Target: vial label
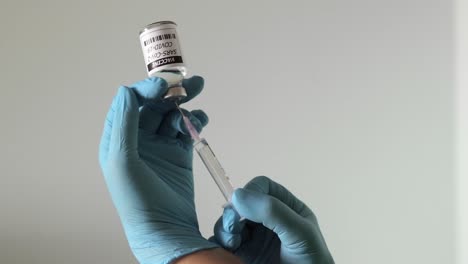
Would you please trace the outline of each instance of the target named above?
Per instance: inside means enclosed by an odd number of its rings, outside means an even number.
[[[176,66],[183,66],[183,60],[178,40],[177,32],[175,28],[154,28],[140,35],[140,40],[149,77],[153,73]]]

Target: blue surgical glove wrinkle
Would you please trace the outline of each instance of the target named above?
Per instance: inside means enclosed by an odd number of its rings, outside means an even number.
[[[156,263],[167,264],[182,256],[201,250],[218,247],[218,245],[209,241],[201,236],[195,210],[192,165],[193,151],[192,142],[187,133],[179,113],[176,111],[174,103],[160,100],[167,90],[167,83],[162,79],[154,77],[136,83],[128,87],[120,86],[107,115],[99,149],[99,160],[108,189],[119,216],[131,249],[138,261],[143,264],[152,264]],[[191,100],[200,93],[203,87],[203,78],[195,76],[182,82],[189,96],[183,102]],[[196,128],[200,130],[209,122],[206,114],[200,110],[185,113],[197,124]]]
[[[232,204],[240,215],[248,220],[241,222],[239,216],[232,208],[226,208],[214,227],[214,238],[209,239],[215,241],[241,258],[246,264],[264,264],[268,263],[289,264],[333,264],[334,262],[322,235],[315,215],[307,206],[284,187],[264,176],[253,178],[244,188],[235,190],[232,200]]]

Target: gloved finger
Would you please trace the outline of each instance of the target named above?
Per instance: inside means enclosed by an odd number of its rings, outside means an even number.
[[[167,83],[165,83],[165,88],[162,93],[159,93],[157,97],[153,97],[152,96],[153,100],[148,100],[144,101],[144,105],[140,112],[140,128],[151,133],[157,133],[166,114],[176,108],[175,103],[169,100],[163,100],[163,96],[167,91]],[[187,93],[187,97],[181,100],[180,104],[187,102],[192,99],[196,96],[201,92],[203,88],[204,82],[203,78],[199,76],[195,76],[183,80],[183,86]],[[148,96],[143,98],[149,98]]]
[[[172,108],[174,104],[171,102],[163,100],[163,95],[168,91],[168,84],[164,79],[157,77],[152,77],[136,83],[130,86],[135,92],[140,106],[141,106],[139,119],[139,128],[150,132],[155,133],[159,126],[164,116],[170,108]]]
[[[275,197],[255,191],[246,189],[236,189],[232,198],[232,202],[238,213],[245,218],[254,222],[263,224],[267,228],[271,230],[277,234],[283,246],[288,246],[303,240],[306,235],[304,232],[304,226],[308,225],[307,220],[298,214],[287,205]]]
[[[114,110],[113,114],[112,127],[110,135],[109,148],[109,153],[115,153],[123,151],[129,155],[133,154],[137,155],[137,145],[138,123],[139,107],[137,98],[134,92],[130,89],[121,85],[112,106]]]
[[[174,109],[166,115],[157,133],[158,135],[174,138],[176,138],[179,133],[181,133],[185,135],[189,135],[189,133],[181,114],[178,109]],[[190,121],[197,131],[200,133],[202,129],[208,122],[208,118],[206,114],[201,110],[195,110],[190,112],[184,109],[180,110],[184,112],[184,114]]]
[[[176,138],[179,132],[183,130],[185,126],[183,121],[182,116],[178,109],[173,109],[175,110],[170,111],[164,118],[157,132],[157,134],[163,136],[172,138]],[[187,117],[189,113],[187,110],[181,109]]]
[[[138,106],[142,106],[146,103],[152,101],[158,101],[162,99],[163,95],[167,92],[168,88],[168,84],[164,79],[157,77],[151,77],[137,82],[127,87],[133,90],[135,94],[138,101]]]
[[[185,89],[187,93],[187,97],[186,97],[180,101],[180,104],[185,103],[191,100],[197,96],[199,94],[200,94],[203,89],[204,85],[204,79],[200,76],[195,75],[190,78],[186,79],[184,79],[182,85]]]
[[[306,218],[310,218],[316,220],[314,213],[299,199],[286,188],[280,184],[272,180],[265,176],[257,176],[246,184],[244,188],[248,190],[252,190],[272,196],[278,199],[289,207],[298,214]]]
[[[225,229],[223,220],[224,216],[219,218],[215,224],[214,229],[214,237],[219,244],[223,247],[232,251],[236,250],[241,244],[242,243],[242,239],[241,232],[235,233],[237,232],[230,232]]]
[[[156,110],[155,107],[158,103],[165,104],[162,102],[153,102],[145,104],[143,107],[140,108],[139,123],[139,128],[152,134],[156,133],[160,126],[165,115],[166,115],[167,111]]]
[[[201,132],[202,128],[203,128],[209,123],[209,119],[208,115],[202,110],[198,109],[196,110],[192,110],[190,113],[197,119],[198,119],[201,125],[201,129],[197,132]]]
[[[199,133],[201,133],[202,129],[208,124],[209,120],[209,119],[205,112],[201,110],[194,110],[190,112],[191,115],[190,120],[192,124],[198,132]],[[185,144],[192,144],[192,139],[185,124],[184,123],[183,127],[184,128],[178,132],[177,138]]]
[[[124,90],[128,89],[124,86],[120,86],[117,93],[114,97],[110,107],[106,116],[103,132],[100,143],[99,150],[99,161],[102,167],[106,161],[108,156],[111,140],[111,138],[115,113],[122,110],[122,104],[124,100],[125,94],[128,92]]]
[[[227,232],[234,234],[240,234],[245,225],[245,221],[241,221],[241,217],[237,212],[232,206],[233,205],[229,205],[224,208],[222,219],[223,226],[222,226],[224,231]]]
[[[153,98],[157,98],[164,94],[167,89],[167,83],[163,79],[154,77],[155,78],[148,78],[131,85],[131,89],[134,91],[134,95],[137,101],[137,105],[141,106],[145,101]],[[124,93],[120,87],[116,96],[115,96],[107,114],[106,117],[103,133],[101,139],[99,150],[99,158],[101,167],[107,159],[109,151],[111,136],[113,128],[113,124],[114,116],[116,112],[116,108],[119,107],[119,101],[120,103]]]

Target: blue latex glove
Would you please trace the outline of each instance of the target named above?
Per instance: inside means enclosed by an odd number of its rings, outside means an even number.
[[[200,235],[195,208],[192,168],[192,141],[187,134],[180,114],[176,109],[174,103],[160,100],[167,90],[167,83],[161,78],[148,78],[129,87],[120,87],[113,101],[107,116],[99,151],[99,159],[106,183],[119,216],[132,251],[141,264],[166,264],[182,256],[199,250],[218,247],[204,238]],[[183,85],[186,89],[188,96],[182,103],[191,99],[201,92],[204,82],[200,76],[184,80]],[[198,131],[209,122],[207,116],[200,109],[186,113]]]
[[[276,263],[287,264],[330,264],[334,262],[319,228],[316,217],[311,210],[284,187],[264,176],[253,178],[243,189],[237,189],[232,198],[232,205],[247,221],[239,221],[239,215],[231,208],[225,208],[223,215],[217,222],[214,229],[215,237],[210,239],[219,243],[239,257],[247,264],[272,264]]]

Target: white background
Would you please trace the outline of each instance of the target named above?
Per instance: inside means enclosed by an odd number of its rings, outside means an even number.
[[[453,2],[444,0],[254,1],[8,1],[1,2],[0,21],[1,38],[0,141],[0,263],[134,263],[98,166],[97,150],[105,115],[118,86],[145,78],[145,67],[137,33],[144,25],[159,20],[173,20],[178,22],[182,48],[191,73],[206,77],[205,91],[186,108],[203,108],[212,120],[204,133],[237,187],[257,175],[266,175],[282,183],[309,205],[318,216],[324,236],[337,263],[361,264],[420,263],[431,264],[454,263],[457,255],[463,264],[462,242],[462,216],[462,191],[463,161],[455,156],[462,134],[455,134],[456,120],[462,121],[463,104],[457,104],[460,114],[456,115],[456,83],[464,83],[461,73],[456,80],[455,59],[455,34]],[[201,231],[210,237],[213,224],[221,212],[222,196],[196,157],[196,199]]]

